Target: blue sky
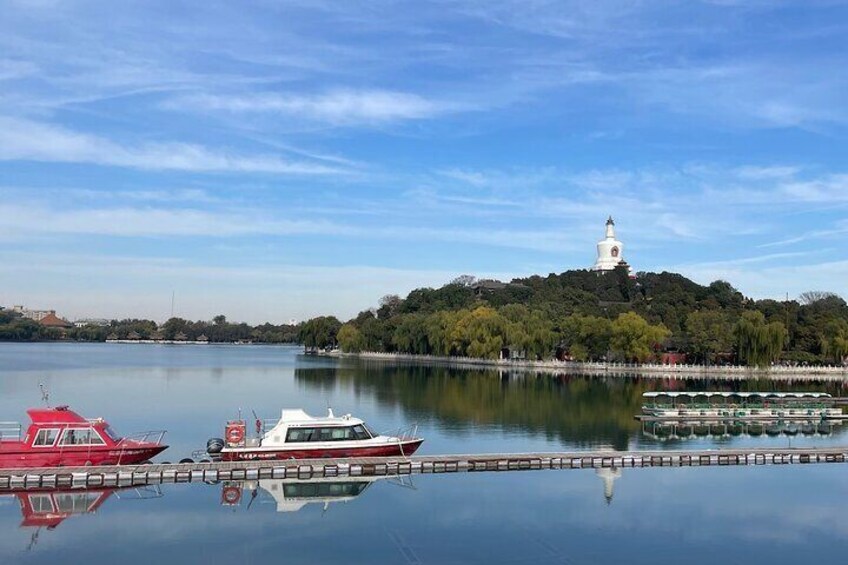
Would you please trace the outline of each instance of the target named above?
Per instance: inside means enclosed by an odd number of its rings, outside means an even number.
[[[0,0],[0,303],[56,308],[64,316],[140,316],[164,320],[176,293],[176,314],[202,320],[221,312],[234,320],[278,322],[327,312],[347,317],[376,304],[381,295],[441,284],[462,273],[506,279],[590,266],[607,216],[614,215],[627,260],[639,271],[679,271],[703,283],[726,278],[748,296],[780,298],[814,288],[848,295],[848,150],[848,5],[842,1],[579,1],[501,0],[324,2],[320,0],[235,2]]]

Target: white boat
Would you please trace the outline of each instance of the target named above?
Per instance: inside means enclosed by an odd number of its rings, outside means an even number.
[[[710,418],[797,419],[802,418],[835,419],[845,418],[841,408],[835,405],[830,394],[818,392],[678,392],[647,392],[643,394],[644,402],[642,408],[642,414],[657,418]]]
[[[375,433],[362,420],[349,415],[335,416],[330,408],[326,417],[314,417],[299,409],[283,409],[279,421],[256,420],[254,437],[248,437],[247,423],[242,418],[226,423],[224,438],[211,438],[207,444],[207,453],[215,459],[226,461],[369,457],[409,456],[417,450],[424,439],[415,436],[417,426],[403,431],[398,431],[397,435],[383,435]]]

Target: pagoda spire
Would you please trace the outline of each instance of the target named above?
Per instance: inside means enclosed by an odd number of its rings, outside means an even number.
[[[605,235],[606,239],[613,240],[615,239],[615,223],[611,215],[606,222],[606,233]]]

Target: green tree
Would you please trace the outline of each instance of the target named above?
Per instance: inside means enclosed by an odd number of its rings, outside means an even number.
[[[481,358],[498,359],[507,339],[507,321],[493,308],[482,306],[470,311],[464,311],[450,334],[452,349],[463,355]]]
[[[597,360],[606,356],[609,350],[612,331],[612,323],[608,319],[600,317],[576,314],[566,318],[561,325],[561,343],[568,349],[571,356],[577,361]]]
[[[431,350],[428,337],[426,322],[425,323],[426,316],[422,314],[407,314],[399,317],[393,333],[392,340],[397,351],[405,353],[418,354],[429,354]]]
[[[307,348],[323,348],[336,345],[336,338],[341,325],[338,319],[332,316],[321,316],[307,321],[302,324],[299,333],[300,342]]]
[[[361,332],[351,323],[346,323],[339,328],[337,339],[340,347],[344,352],[354,353],[362,351],[365,343]]]
[[[729,351],[732,346],[732,332],[733,328],[726,314],[720,311],[709,310],[691,312],[686,319],[686,328],[692,353],[696,354],[700,360],[704,361],[708,364],[712,361],[712,357],[717,353]]]
[[[656,349],[670,334],[669,330],[663,325],[651,325],[643,318],[634,312],[628,312],[620,315],[612,324],[610,346],[613,351],[628,361],[644,362],[650,359]]]
[[[823,355],[831,361],[837,364],[842,364],[844,359],[848,356],[848,323],[844,320],[832,320],[826,327],[821,337]]]
[[[737,352],[740,362],[750,366],[766,366],[775,361],[779,358],[783,350],[787,335],[785,327],[781,322],[775,322],[767,323],[764,315],[757,311],[748,311],[743,313],[736,325],[734,330]]]

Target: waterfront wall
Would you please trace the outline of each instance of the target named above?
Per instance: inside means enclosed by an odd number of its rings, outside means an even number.
[[[465,357],[446,357],[377,352],[343,353],[337,351],[323,355],[354,358],[382,362],[400,362],[422,364],[447,365],[459,367],[480,368],[492,368],[506,370],[521,370],[554,373],[565,373],[595,375],[633,375],[660,378],[719,378],[733,380],[768,378],[779,380],[848,380],[848,366],[813,366],[809,367],[775,366],[760,368],[736,365],[726,366],[680,365],[579,362],[551,360],[543,361],[515,360],[496,360]]]

